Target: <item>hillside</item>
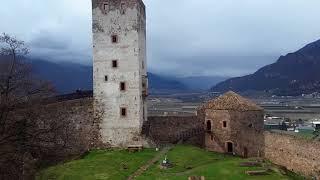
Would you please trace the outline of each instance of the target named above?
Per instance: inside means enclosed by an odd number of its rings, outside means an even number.
[[[34,73],[41,78],[52,82],[59,94],[61,94],[74,92],[79,89],[86,90],[92,90],[92,83],[93,85],[92,78],[93,78],[92,71],[92,66],[88,66],[74,63],[66,62],[62,62],[56,63],[43,60],[31,60],[32,65]],[[149,79],[149,88],[151,93],[168,92],[178,92],[185,91],[188,89],[185,85],[174,78],[161,76],[162,75],[157,75],[152,73],[148,73]]]
[[[282,56],[274,63],[266,66],[260,69],[253,74],[241,77],[233,78],[227,80],[218,84],[211,89],[211,91],[225,92],[226,91],[231,90],[239,92],[250,91],[267,91],[273,94],[280,95],[300,95],[304,93],[306,94],[320,91],[320,40],[309,44],[304,47],[296,52],[287,54],[286,56]]]
[[[209,90],[212,86],[217,84],[228,79],[228,77],[216,76],[190,76],[192,77],[187,77],[177,78],[177,80],[186,85],[188,89],[197,91],[202,90]]]
[[[92,90],[92,67],[79,64],[71,63],[67,62],[55,63],[43,60],[32,60],[31,62],[34,73],[39,76],[39,78],[50,81],[55,87],[58,93],[64,94],[65,93],[70,93],[74,92],[79,89],[84,90]]]
[[[187,86],[182,83],[174,78],[168,77],[166,77],[152,73],[148,73],[149,87],[149,92],[150,90],[151,94],[166,93],[171,93],[187,91],[188,90]]]

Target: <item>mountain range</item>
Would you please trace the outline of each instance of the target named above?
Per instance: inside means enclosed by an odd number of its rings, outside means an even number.
[[[227,79],[227,77],[209,76],[179,77],[167,76],[150,72],[148,73],[150,94],[165,94],[185,92],[201,92],[209,90],[215,92],[225,92],[230,90],[243,93],[254,92],[264,92],[276,95],[288,95],[292,96],[311,93],[320,91],[320,40],[309,44],[297,51],[280,57],[275,63],[265,66],[252,74],[240,77]],[[29,58],[32,65],[33,71],[39,78],[50,81],[55,86],[58,93],[63,94],[75,92],[77,90],[92,90],[93,79],[92,66],[68,62],[52,62],[40,59],[35,59]]]
[[[46,80],[52,83],[59,94],[63,94],[75,92],[77,90],[92,90],[92,81],[93,77],[92,68],[89,66],[74,63],[66,62],[62,62],[56,63],[38,59],[36,60],[31,60],[32,68],[34,73],[41,79]]]
[[[254,73],[252,74],[240,77],[232,78],[217,84],[210,89],[210,91],[221,92],[225,92],[231,90],[238,92],[255,91],[264,91],[272,94],[279,95],[288,95],[292,96],[311,93],[320,91],[320,40],[314,42],[307,45],[294,53],[290,53],[284,56],[282,56],[274,63],[263,67]]]
[[[50,81],[54,85],[56,89],[59,94],[63,94],[75,92],[77,90],[92,90],[92,81],[93,77],[92,72],[92,66],[87,65],[83,65],[75,63],[65,62],[52,62],[44,60],[38,59],[29,59],[32,65],[33,71],[39,78]],[[210,86],[228,78],[218,77],[203,76],[176,78],[178,77],[166,76],[157,74],[150,72],[148,73],[149,85],[149,90],[151,94],[167,94],[181,92],[199,91],[208,90]]]
[[[231,77],[217,76],[190,76],[186,77],[180,77],[176,79],[180,82],[181,82],[186,85],[189,90],[199,91],[207,91],[213,86],[220,82],[227,80],[227,79]]]

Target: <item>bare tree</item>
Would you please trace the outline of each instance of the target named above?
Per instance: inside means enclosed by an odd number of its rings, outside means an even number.
[[[88,150],[88,142],[92,146],[94,146],[93,142],[87,138],[78,138],[81,136],[88,136],[87,131],[78,130],[78,126],[84,127],[75,122],[83,117],[74,118],[69,112],[73,108],[62,104],[58,104],[59,108],[54,105],[48,104],[47,100],[52,98],[54,90],[51,84],[40,79],[32,73],[32,67],[25,58],[29,51],[24,42],[17,39],[7,34],[2,34],[0,37],[0,130],[0,179],[31,179],[34,174],[35,168],[33,167],[34,163],[43,163],[64,160],[65,157],[71,154],[81,153]],[[99,131],[98,125],[101,118],[98,116],[91,119],[94,131]],[[90,133],[98,137],[92,137],[96,141],[100,140],[99,133]]]
[[[28,152],[28,146],[32,146],[31,139],[34,139],[38,134],[31,131],[36,130],[35,126],[37,126],[36,119],[33,115],[35,111],[29,110],[34,108],[39,104],[40,100],[52,93],[52,89],[49,83],[32,78],[31,66],[24,61],[24,57],[28,54],[29,50],[23,41],[20,41],[4,33],[0,37],[0,43],[1,47],[0,52],[0,175],[0,179],[9,178],[20,179],[22,174],[23,162],[23,157],[26,152]]]
[[[56,148],[65,146],[66,142],[59,135],[66,135],[66,129],[70,127],[64,121],[65,117],[58,113],[50,114],[57,117],[47,118],[42,117],[47,112],[43,106],[43,100],[52,95],[53,89],[50,83],[37,79],[32,72],[31,65],[27,63],[24,57],[30,52],[24,42],[4,33],[0,37],[0,43],[1,47],[0,54],[0,179],[21,179],[24,174],[25,159],[32,160],[28,157],[33,157],[41,158],[44,151],[48,151],[49,147]]]

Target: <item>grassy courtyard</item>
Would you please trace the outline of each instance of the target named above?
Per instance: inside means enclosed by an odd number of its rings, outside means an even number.
[[[152,164],[150,168],[136,179],[139,180],[185,180],[190,176],[204,176],[208,179],[291,179],[302,179],[302,178],[292,173],[285,173],[275,167],[271,167],[272,170],[266,175],[256,176],[252,176],[246,175],[245,171],[250,170],[259,170],[263,167],[240,167],[239,163],[248,161],[248,160],[216,153],[208,152],[197,147],[180,145],[182,146],[177,146],[168,152],[167,156],[174,165],[173,168],[167,169],[159,169],[160,160],[158,163]],[[104,180],[102,179],[119,180],[125,179],[131,174],[137,170],[141,166],[157,155],[158,152],[150,149],[147,149],[141,152],[133,153],[118,150],[110,151],[94,151],[90,153],[82,159],[59,165],[44,170],[39,173],[37,179],[40,180],[54,179],[63,180]]]
[[[123,150],[105,151],[92,151],[86,156],[82,159],[73,161],[63,164],[52,167],[49,168],[40,172],[36,179],[39,180],[102,180],[106,179],[110,180],[125,179],[131,174],[135,172],[136,170],[150,159],[153,158],[156,153],[155,150],[147,149],[141,152],[131,153]]]

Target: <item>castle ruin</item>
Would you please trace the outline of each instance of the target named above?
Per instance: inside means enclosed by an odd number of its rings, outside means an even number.
[[[186,140],[195,135],[194,141],[208,150],[223,153],[229,153],[245,157],[263,157],[297,172],[318,177],[320,171],[318,151],[320,144],[264,131],[263,118],[264,113],[262,108],[233,92],[229,92],[204,104],[198,109],[197,116],[187,117],[150,117],[148,122],[146,101],[148,84],[146,65],[146,16],[144,3],[140,0],[92,0],[93,20],[93,52],[94,92],[93,105],[95,114],[101,110],[101,122],[99,122],[99,135],[96,134],[96,126],[92,126],[95,122],[93,118],[82,118],[86,116],[73,118],[83,126],[83,121],[88,121],[84,134],[91,132],[92,139],[97,141],[101,139],[103,143],[113,147],[127,147],[131,145],[147,145],[146,140],[141,133],[144,126],[145,135],[154,142],[165,143],[174,143],[182,140]],[[78,112],[73,114],[82,114],[87,112]],[[90,98],[87,103],[93,103]],[[294,160],[287,161],[288,157]],[[291,145],[290,141],[296,142]],[[309,153],[308,149],[313,149]]]

